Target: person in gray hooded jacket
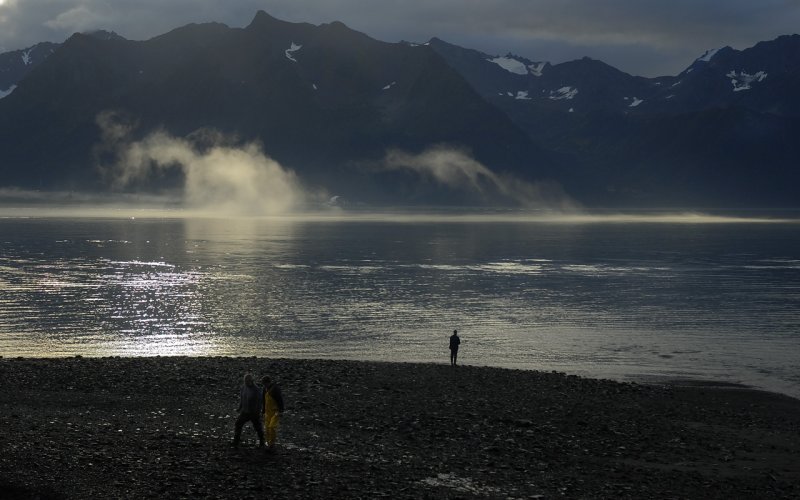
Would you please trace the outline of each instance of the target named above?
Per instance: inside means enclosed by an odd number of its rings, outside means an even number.
[[[260,447],[264,446],[265,442],[261,419],[263,409],[262,394],[262,389],[255,385],[253,375],[249,373],[244,376],[244,382],[240,395],[239,412],[240,412],[235,424],[235,432],[233,442],[233,446],[238,446],[241,436],[242,428],[247,421],[251,422],[259,438]]]

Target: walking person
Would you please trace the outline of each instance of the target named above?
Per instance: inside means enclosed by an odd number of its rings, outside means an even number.
[[[459,346],[461,342],[460,338],[457,333],[457,330],[454,330],[452,335],[450,337],[449,344],[449,348],[451,353],[450,356],[451,366],[456,366]]]
[[[271,452],[275,450],[277,435],[277,430],[280,420],[280,416],[284,410],[284,403],[281,391],[279,386],[271,380],[269,376],[262,377],[263,391],[263,403],[264,425],[266,430],[267,450]]]
[[[240,412],[235,424],[235,432],[233,442],[234,447],[238,446],[240,441],[242,429],[246,422],[251,422],[259,438],[259,447],[263,447],[265,443],[263,430],[261,422],[262,404],[262,390],[254,382],[253,374],[248,373],[244,377],[240,396],[239,411]]]

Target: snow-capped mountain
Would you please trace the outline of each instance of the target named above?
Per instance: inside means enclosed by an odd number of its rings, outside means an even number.
[[[740,51],[727,47],[706,52],[675,78],[668,93],[663,97],[679,109],[688,111],[721,107],[740,106],[754,111],[785,116],[800,116],[800,94],[796,90],[800,85],[800,35],[783,36],[771,41],[761,42],[750,48]]]
[[[633,203],[658,200],[661,204],[692,203],[725,204],[760,203],[796,205],[798,199],[789,186],[800,180],[797,167],[800,151],[794,138],[800,130],[800,35],[785,36],[739,51],[728,47],[703,53],[680,75],[655,78],[634,77],[596,60],[586,58],[559,64],[537,63],[533,72],[529,60],[513,55],[498,57],[433,39],[430,45],[486,99],[502,110],[534,140],[566,156],[564,178],[581,180],[573,183],[585,199],[627,198]]]
[[[631,113],[681,113],[730,106],[740,106],[757,111],[800,117],[800,93],[788,90],[800,84],[800,35],[784,36],[741,51],[728,47],[706,51],[679,75],[654,78],[646,78],[629,75],[601,62],[587,58],[554,65],[544,62],[534,63],[522,57],[512,55],[496,56],[456,46],[435,38],[429,43],[485,97],[511,113],[516,113],[514,106],[523,104],[543,109],[585,113],[600,111]]]
[[[243,141],[259,141],[267,154],[296,171],[302,179],[352,200],[421,203],[470,201],[433,185],[423,175],[382,171],[374,167],[393,148],[414,153],[442,144],[467,152],[495,172],[509,172],[522,179],[556,181],[573,197],[591,206],[798,206],[800,114],[800,35],[785,36],[741,51],[726,48],[704,52],[679,75],[654,78],[635,77],[589,57],[557,65],[512,54],[496,55],[459,47],[435,38],[426,44],[379,42],[338,22],[319,25],[283,22],[259,11],[249,26],[239,29],[216,23],[185,26],[146,41],[129,41],[107,32],[73,36],[61,45],[45,44],[0,55],[0,187],[108,189],[95,167],[103,136],[96,120],[100,113],[111,110],[126,118],[136,139],[158,129],[183,138],[208,127]]]
[[[547,62],[534,62],[523,57],[510,54],[503,56],[490,55],[474,50],[462,48],[434,38],[429,43],[450,65],[460,73],[485,97],[505,110],[513,112],[516,108],[533,106],[549,110],[560,110],[566,112],[608,110],[624,110],[637,107],[659,91],[660,79],[651,80],[626,74],[600,61],[587,58],[554,65]]]

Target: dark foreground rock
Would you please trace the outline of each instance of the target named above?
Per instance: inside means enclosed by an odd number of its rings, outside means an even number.
[[[587,379],[555,373],[438,365],[243,358],[73,358],[48,360],[0,359],[0,498],[342,498],[800,498],[800,400],[743,389],[698,387],[656,387]],[[253,429],[245,426],[245,444],[236,450],[230,447],[240,379],[245,372],[271,375],[281,383],[288,408],[279,433],[280,450],[270,455],[257,448]]]

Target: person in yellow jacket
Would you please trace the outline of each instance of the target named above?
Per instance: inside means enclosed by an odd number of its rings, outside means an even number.
[[[284,410],[284,404],[281,391],[278,385],[272,381],[269,376],[262,377],[263,391],[263,403],[264,427],[266,431],[267,449],[273,452],[275,446],[277,435],[277,429],[280,420],[280,416]]]

